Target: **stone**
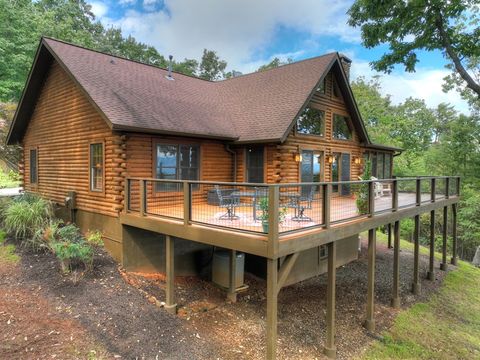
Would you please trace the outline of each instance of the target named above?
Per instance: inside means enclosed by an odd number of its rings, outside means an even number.
[[[472,264],[475,266],[480,267],[480,246],[478,246],[474,257],[472,261]]]

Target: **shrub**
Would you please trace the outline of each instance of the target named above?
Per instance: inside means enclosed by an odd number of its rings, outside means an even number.
[[[369,211],[369,183],[362,183],[360,184],[355,184],[353,188],[354,188],[354,194],[356,195],[355,199],[358,212],[361,215],[367,214]],[[371,164],[368,160],[365,165],[365,169],[363,175],[358,179],[363,180],[370,180],[371,176]]]
[[[62,227],[59,227],[56,232],[56,236],[60,239],[59,240],[68,242],[77,243],[82,242],[83,240],[82,234],[80,233],[79,229],[76,225],[72,224],[69,224]]]
[[[20,178],[19,174],[12,170],[11,169],[8,173],[2,170],[0,170],[0,188],[9,188],[18,187],[20,183]]]
[[[69,272],[75,267],[82,264],[87,270],[91,268],[93,260],[93,250],[90,245],[83,241],[77,242],[72,242],[67,240],[65,241],[60,241],[52,243],[51,247],[53,251],[56,256],[60,261],[63,272]]]
[[[33,237],[38,230],[43,229],[53,216],[53,212],[52,203],[37,196],[27,195],[23,195],[10,203],[4,210],[4,225],[6,232],[12,235],[19,240],[24,240]]]
[[[86,235],[86,239],[87,243],[95,247],[103,247],[104,245],[102,234],[99,230],[96,230],[92,231],[88,231]]]

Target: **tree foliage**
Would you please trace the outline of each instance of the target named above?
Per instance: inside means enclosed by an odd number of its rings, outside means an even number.
[[[478,0],[421,0],[409,1],[387,0],[356,0],[348,12],[350,25],[360,27],[364,47],[373,48],[386,43],[390,50],[383,54],[380,59],[371,63],[374,69],[378,71],[391,72],[395,64],[402,64],[407,72],[413,72],[418,62],[418,52],[440,50],[449,62],[448,68],[453,72],[446,78],[446,90],[457,86],[464,97],[468,97],[472,101],[480,99],[480,49],[478,42],[480,38],[479,17],[480,8]]]

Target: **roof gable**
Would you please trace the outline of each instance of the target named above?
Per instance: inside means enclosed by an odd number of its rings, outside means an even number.
[[[42,85],[43,79],[52,61],[56,60],[71,77],[113,130],[125,130],[166,134],[216,138],[238,142],[251,142],[284,141],[300,113],[310,100],[316,88],[330,70],[335,71],[346,105],[351,109],[352,119],[362,142],[370,143],[337,53],[330,54],[289,64],[273,69],[215,82],[175,73],[174,80],[169,80],[167,70],[90,50],[44,37],[41,42],[8,137],[8,144],[20,142]]]

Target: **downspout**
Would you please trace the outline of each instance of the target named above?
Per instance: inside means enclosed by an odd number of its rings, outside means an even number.
[[[232,154],[233,160],[233,182],[236,182],[237,168],[237,156],[236,151],[235,151],[230,148],[230,144],[226,144],[225,146],[225,150],[231,154]]]

